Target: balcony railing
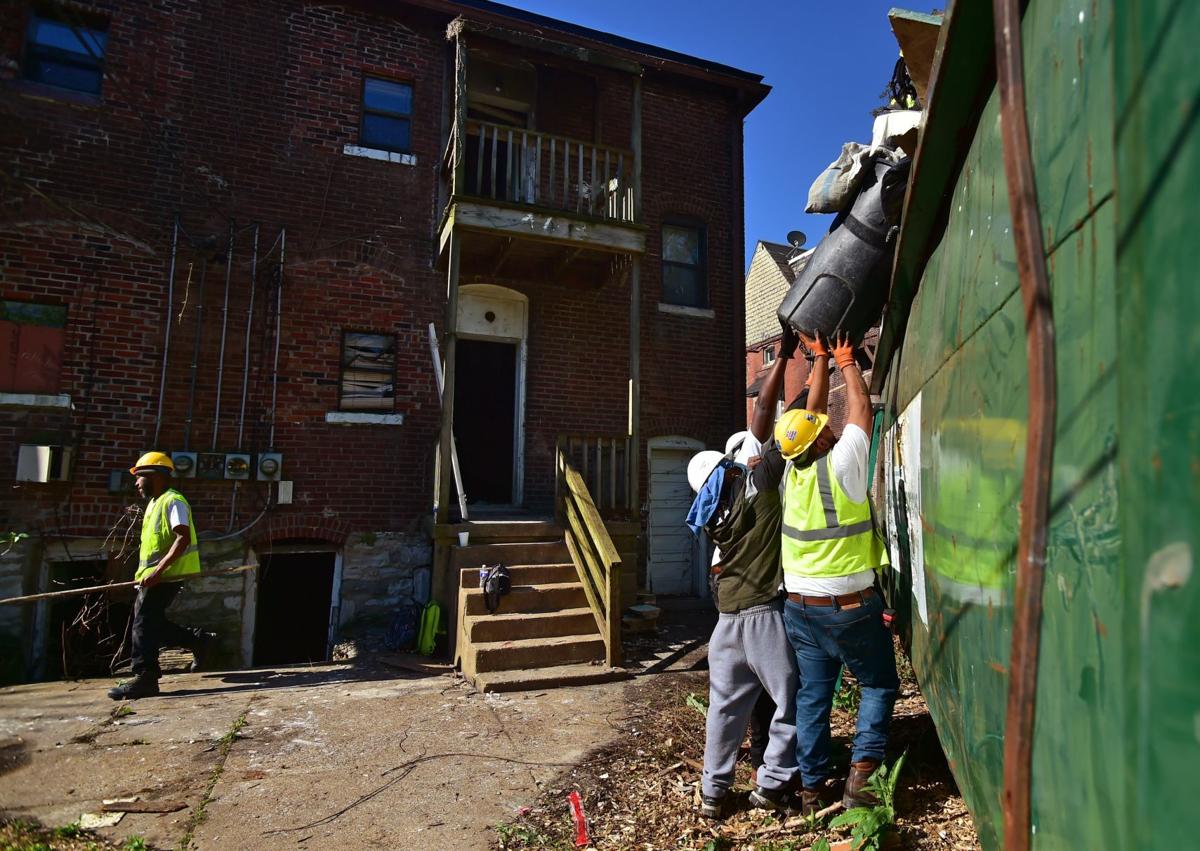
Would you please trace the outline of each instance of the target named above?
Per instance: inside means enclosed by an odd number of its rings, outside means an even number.
[[[594,500],[594,504],[605,518],[630,518],[633,512],[630,483],[630,441],[627,435],[588,436],[582,435],[560,435],[557,440],[557,453],[575,469]],[[564,494],[560,491],[557,495],[560,501]]]
[[[453,187],[453,195],[475,197],[584,215],[618,223],[635,222],[634,155],[632,151],[541,132],[472,119],[466,122],[461,178],[462,184]]]

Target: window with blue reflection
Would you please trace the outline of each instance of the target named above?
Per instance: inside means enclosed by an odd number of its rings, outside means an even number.
[[[107,42],[107,32],[94,22],[88,23],[67,18],[61,20],[33,13],[27,30],[24,75],[28,80],[63,89],[99,95],[103,76],[103,63]]]
[[[405,153],[411,151],[411,118],[413,102],[413,88],[410,84],[396,82],[374,77],[364,77],[362,115],[360,126],[360,144],[365,147]]]

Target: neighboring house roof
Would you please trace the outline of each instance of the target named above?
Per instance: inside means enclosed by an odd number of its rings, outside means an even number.
[[[796,273],[788,261],[794,250],[791,246],[759,241],[747,272],[745,290],[746,347],[751,347],[777,336],[781,330],[776,315],[780,302],[790,287]]]

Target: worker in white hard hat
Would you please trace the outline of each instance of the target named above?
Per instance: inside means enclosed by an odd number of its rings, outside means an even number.
[[[788,360],[793,356],[799,339],[785,327],[779,353],[759,395],[749,431],[734,434],[726,443],[725,452],[707,451],[695,455],[688,466],[689,482],[698,495],[687,520],[694,533],[703,530],[715,544],[712,587],[719,617],[709,642],[710,685],[700,811],[704,816],[718,819],[724,817],[726,796],[733,779],[737,753],[760,694],[768,694],[767,734],[750,799],[756,806],[792,810],[792,788],[799,774],[795,756],[795,697],[797,685],[795,665],[782,620],[780,549],[781,507],[779,485],[783,464],[759,464],[764,442],[770,438],[776,401],[779,397]]]
[[[775,425],[775,438],[786,464],[783,481],[782,567],[788,595],[783,614],[801,678],[797,699],[797,752],[803,783],[802,798],[815,809],[831,802],[837,792],[830,759],[830,716],[836,680],[843,665],[850,669],[862,690],[850,770],[840,796],[845,809],[874,806],[879,802],[864,786],[881,763],[898,684],[891,634],[883,619],[884,604],[875,587],[875,571],[887,565],[887,556],[875,525],[868,493],[871,404],[851,340],[841,335],[831,348],[847,389],[846,423],[839,439],[832,434],[825,409],[828,393],[811,392],[806,408],[787,410]]]
[[[188,501],[170,485],[174,467],[172,459],[162,452],[148,452],[141,456],[130,472],[135,478],[135,487],[140,496],[148,500],[142,519],[138,567],[134,580],[139,583],[131,628],[133,679],[114,687],[107,694],[114,700],[138,699],[159,694],[159,652],[164,645],[189,648],[194,654],[193,671],[200,668],[215,636],[211,633],[175,624],[167,618],[166,611],[179,593],[182,579],[201,572],[196,533]]]

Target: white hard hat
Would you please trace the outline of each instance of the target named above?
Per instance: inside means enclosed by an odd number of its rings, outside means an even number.
[[[723,453],[713,450],[707,450],[697,453],[689,462],[687,470],[688,481],[694,492],[699,492],[718,465],[724,457]]]
[[[748,430],[742,430],[730,436],[726,442],[725,447],[725,454],[728,455],[734,452],[744,441],[750,434]]]

